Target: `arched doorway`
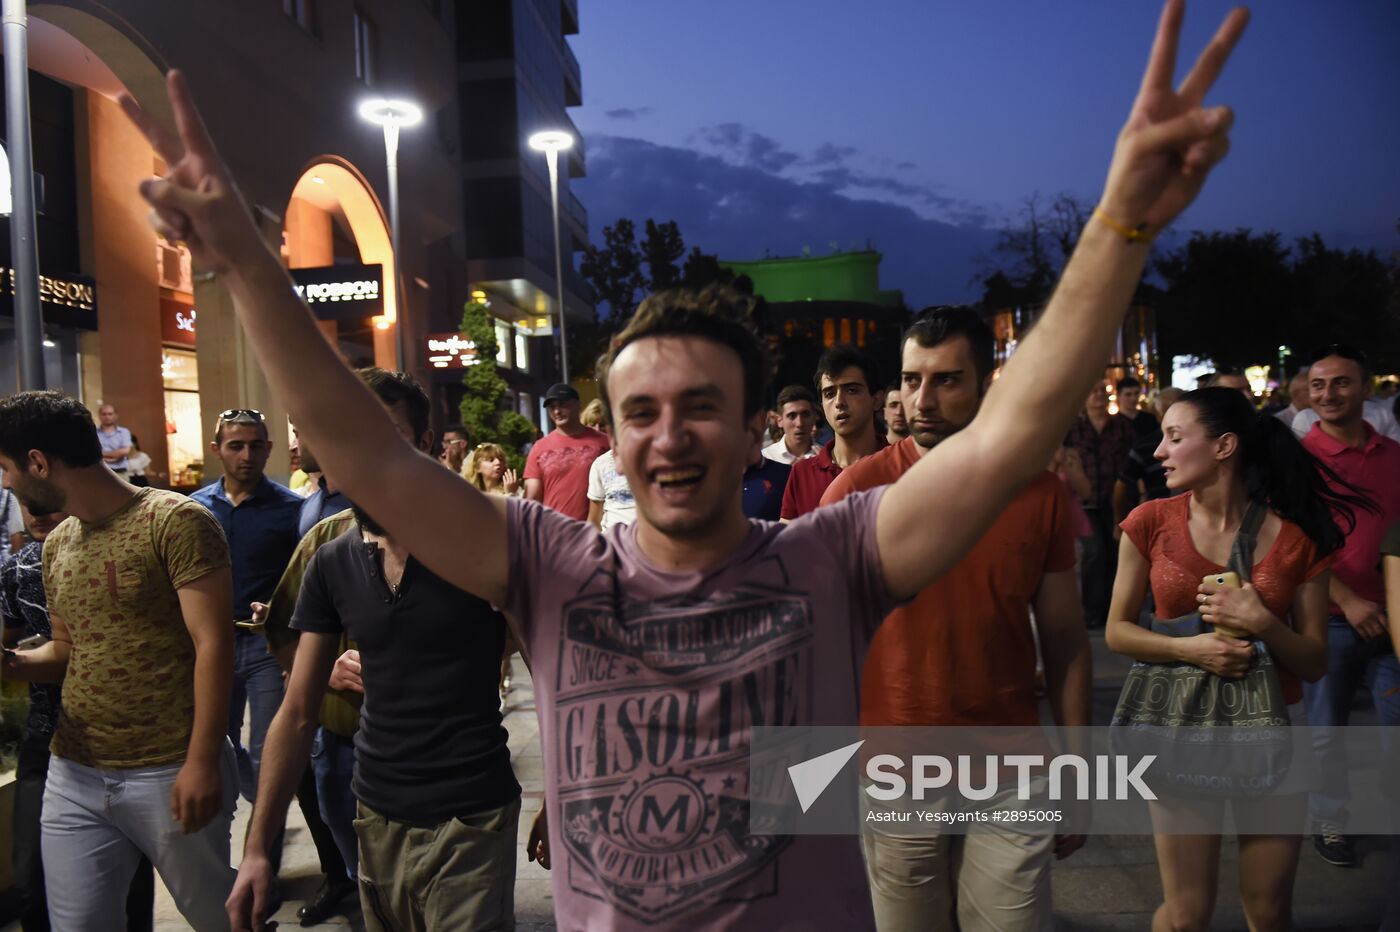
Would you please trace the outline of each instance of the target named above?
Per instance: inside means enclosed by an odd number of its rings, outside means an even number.
[[[298,282],[314,282],[321,287],[305,284],[303,293],[328,338],[352,366],[372,363],[389,369],[396,368],[395,344],[397,285],[391,239],[383,209],[363,175],[349,162],[333,155],[315,159],[300,175],[287,205],[281,250],[284,260]]]

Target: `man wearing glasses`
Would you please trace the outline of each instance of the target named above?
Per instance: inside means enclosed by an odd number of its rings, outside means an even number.
[[[282,670],[268,649],[259,625],[252,621],[251,602],[267,603],[298,542],[298,516],[303,500],[289,489],[268,479],[264,473],[272,446],[262,412],[249,409],[231,409],[220,413],[210,450],[222,464],[225,475],[190,496],[215,516],[224,529],[231,553],[234,590],[232,621],[235,627],[233,680],[227,734],[238,755],[240,793],[250,803],[255,796],[257,775],[265,734],[280,704],[283,690]],[[250,711],[250,740],[247,749],[240,744],[245,705]]]
[[[454,472],[460,473],[469,450],[469,438],[466,428],[458,424],[445,428],[443,433],[442,450],[439,458],[441,462]]]

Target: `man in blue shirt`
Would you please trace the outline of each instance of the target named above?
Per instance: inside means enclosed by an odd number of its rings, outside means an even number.
[[[303,499],[263,475],[272,445],[262,413],[249,409],[231,409],[220,414],[211,450],[223,464],[225,476],[194,493],[192,498],[213,513],[224,529],[231,551],[234,591],[235,652],[232,702],[230,706],[228,735],[238,753],[241,795],[251,802],[255,795],[258,769],[267,729],[281,702],[283,687],[281,668],[267,648],[266,641],[252,619],[251,602],[268,602],[298,542],[298,517]],[[245,705],[250,709],[250,747],[240,745]]]
[[[743,474],[742,510],[747,518],[775,521],[780,520],[782,503],[792,466],[768,458],[757,451],[751,456],[750,463]]]
[[[124,479],[128,468],[128,455],[131,451],[132,443],[131,433],[128,429],[117,424],[118,416],[114,405],[107,403],[100,405],[98,413],[100,424],[97,431],[103,454],[103,459],[110,468]]]
[[[322,471],[313,452],[298,435],[298,446],[303,470],[314,477],[315,489],[302,503],[298,521],[298,539],[305,536],[318,522],[352,507],[352,503],[347,496],[333,488]]]

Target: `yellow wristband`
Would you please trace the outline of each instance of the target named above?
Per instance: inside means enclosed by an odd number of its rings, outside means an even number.
[[[1129,227],[1112,218],[1100,208],[1096,206],[1093,211],[1093,216],[1112,230],[1120,234],[1130,243],[1150,243],[1154,237],[1147,232],[1146,224],[1140,224],[1135,227]]]

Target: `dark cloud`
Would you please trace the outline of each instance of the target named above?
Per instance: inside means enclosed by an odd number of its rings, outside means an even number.
[[[942,197],[946,215],[958,218],[956,224],[927,218],[910,206],[859,196],[861,190],[901,196],[912,202],[939,196],[925,189],[895,190],[896,180],[868,176],[840,166],[819,170],[809,179],[782,178],[759,164],[734,164],[736,153],[749,154],[751,133],[739,124],[723,124],[705,129],[704,143],[731,158],[619,136],[590,136],[588,176],[575,183],[575,191],[588,208],[597,240],[603,226],[625,216],[639,223],[649,217],[675,219],[688,243],[726,259],[753,259],[771,255],[800,255],[806,246],[823,255],[832,241],[861,249],[868,240],[883,253],[882,286],[903,290],[911,306],[971,300],[980,296],[979,262],[994,246],[996,232],[979,225],[977,208]]]
[[[818,147],[813,153],[809,160],[812,165],[838,164],[855,155],[857,151],[854,147],[840,146],[827,142]]]
[[[752,130],[743,124],[735,122],[727,122],[703,128],[692,138],[740,165],[775,173],[780,172],[801,160],[797,154],[783,149],[776,140]]]
[[[650,107],[638,107],[634,108],[620,108],[605,110],[604,114],[607,118],[615,120],[634,120],[654,112],[654,108]]]
[[[957,219],[959,223],[982,225],[986,219],[985,211],[941,193],[933,187],[911,183],[890,176],[852,167],[851,162],[880,167],[881,160],[864,159],[857,148],[825,141],[806,158],[782,147],[777,141],[739,122],[726,122],[702,128],[687,140],[702,150],[713,152],[729,163],[824,186],[834,192],[858,197],[862,194],[882,196],[907,204],[922,213]],[[882,164],[888,172],[888,161]]]

